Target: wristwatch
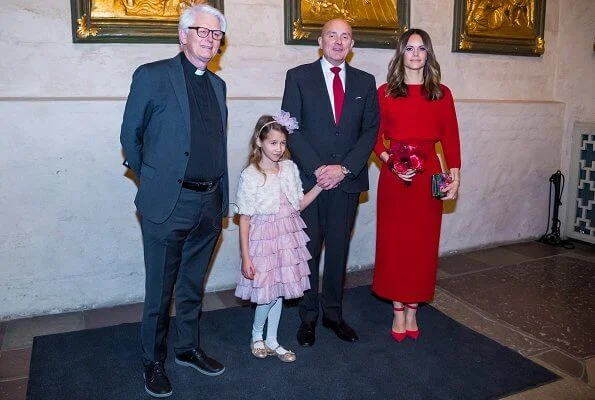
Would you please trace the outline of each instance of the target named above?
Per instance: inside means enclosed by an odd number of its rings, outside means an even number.
[[[344,166],[342,165],[341,164],[341,169],[343,174],[347,176],[348,175],[352,172]]]

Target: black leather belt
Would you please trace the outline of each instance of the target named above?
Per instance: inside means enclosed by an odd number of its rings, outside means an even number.
[[[182,187],[191,190],[198,192],[205,192],[209,191],[213,188],[214,188],[218,181],[195,182],[187,181],[183,181],[182,183]]]

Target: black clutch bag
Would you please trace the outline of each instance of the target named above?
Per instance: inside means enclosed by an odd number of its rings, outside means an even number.
[[[432,183],[431,181],[432,189],[432,196],[440,199],[448,195],[444,191],[443,193],[441,189],[447,185],[452,182],[449,174],[445,173],[440,173],[432,175]]]

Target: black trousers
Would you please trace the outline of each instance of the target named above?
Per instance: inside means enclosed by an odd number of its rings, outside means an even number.
[[[356,214],[359,198],[359,193],[345,193],[339,188],[323,191],[312,204],[302,211],[301,215],[307,226],[305,231],[310,238],[307,247],[313,258],[309,261],[311,290],[307,291],[300,302],[300,317],[303,323],[315,324],[319,314],[319,302],[326,318],[335,321],[342,319],[342,309],[343,289],[351,234]],[[321,297],[319,301],[319,286],[320,262],[323,243],[325,248],[324,267]]]
[[[141,223],[143,236],[146,277],[144,310],[141,328],[142,357],[145,364],[157,361],[164,361],[167,355],[166,343],[169,324],[169,310],[173,289],[175,284],[175,304],[176,312],[175,323],[176,335],[174,345],[175,353],[181,353],[199,347],[199,321],[204,290],[204,280],[208,266],[222,226],[222,191],[219,184],[208,192],[196,192],[183,188],[171,216],[164,222],[159,225],[143,219]]]

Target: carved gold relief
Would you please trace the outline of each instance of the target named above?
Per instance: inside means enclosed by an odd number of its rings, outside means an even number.
[[[176,21],[183,9],[191,5],[205,3],[207,0],[112,0],[92,0],[91,14],[92,18],[112,18],[135,17]]]
[[[469,34],[490,34],[502,36],[525,37],[534,37],[534,0],[469,0],[467,3],[467,10],[466,29]]]
[[[539,54],[543,54],[545,50],[545,42],[543,38],[541,37],[537,37],[535,41],[535,52]]]
[[[293,31],[292,35],[293,39],[299,40],[302,39],[306,39],[310,36],[310,32],[307,32],[303,30],[302,22],[299,19],[293,22]]]
[[[285,0],[285,38],[287,44],[315,44],[321,28],[326,21],[335,18],[342,18],[349,22],[353,29],[356,46],[367,47],[373,47],[394,48],[398,35],[405,30],[408,24],[410,0]]]
[[[453,26],[453,51],[467,51],[489,53],[498,53],[518,55],[541,55],[544,51],[544,45],[543,36],[545,20],[545,0],[455,0],[455,18]],[[454,38],[461,38],[456,42]]]
[[[461,38],[459,44],[459,48],[463,50],[470,50],[472,47],[472,42],[468,40],[467,36],[465,34],[461,34]]]
[[[78,26],[76,32],[77,36],[80,38],[87,38],[90,36],[95,36],[97,35],[99,30],[96,28],[90,28],[87,26],[86,17],[84,14],[82,17],[77,19]]]
[[[190,5],[207,3],[222,11],[223,11],[223,0],[71,0],[71,20],[74,42],[100,42],[169,43],[179,43],[177,25],[179,16],[184,9]]]
[[[396,0],[302,0],[301,5],[301,14],[304,25],[322,22],[335,18],[343,18],[355,26],[365,28],[388,28],[397,26],[398,23],[397,18],[398,9],[396,4]]]

